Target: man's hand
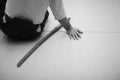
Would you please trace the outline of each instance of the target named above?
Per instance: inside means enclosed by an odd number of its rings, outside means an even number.
[[[60,20],[58,20],[60,23],[65,29],[71,40],[73,37],[74,40],[78,40],[80,38],[81,40],[81,35],[79,35],[84,33],[78,29],[71,26],[70,22],[70,18],[64,17],[66,18],[64,18]]]
[[[78,40],[81,39],[81,34],[83,34],[83,32],[76,28],[72,27],[71,28],[70,30],[67,30],[67,33],[70,39]]]

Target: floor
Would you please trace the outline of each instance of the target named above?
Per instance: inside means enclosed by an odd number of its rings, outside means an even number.
[[[64,0],[64,3],[67,15],[71,17],[71,22],[73,26],[78,28],[84,32],[81,39],[78,41],[70,40],[68,36],[66,34],[64,29],[62,29],[50,38],[33,53],[23,65],[19,68],[17,68],[17,64],[22,57],[41,39],[34,40],[36,41],[22,42],[11,42],[7,40],[2,32],[0,32],[0,80],[120,80],[120,68],[119,70],[120,64],[120,53],[119,55],[120,49],[120,1],[118,0],[68,0]],[[52,13],[51,12],[51,16],[50,16],[44,32],[43,35],[44,36],[50,32],[54,27],[54,26],[58,25],[58,22],[54,20]]]

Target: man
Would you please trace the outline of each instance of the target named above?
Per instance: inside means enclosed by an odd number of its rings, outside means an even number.
[[[2,31],[10,38],[12,39],[16,39],[21,40],[34,38],[39,36],[43,30],[49,15],[49,12],[47,10],[48,6],[51,9],[56,20],[60,21],[59,22],[65,29],[70,38],[73,38],[75,40],[81,38],[80,34],[83,33],[80,30],[73,27],[71,25],[66,15],[63,4],[62,0],[8,0],[6,6],[5,11],[5,15],[3,17],[3,26],[0,26]]]

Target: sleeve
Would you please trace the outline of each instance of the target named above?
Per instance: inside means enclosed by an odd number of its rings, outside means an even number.
[[[50,0],[50,7],[54,16],[56,20],[60,20],[66,17],[66,13],[64,8],[63,1],[61,0]]]

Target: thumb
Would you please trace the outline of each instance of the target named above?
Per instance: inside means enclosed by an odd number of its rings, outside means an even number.
[[[67,35],[68,35],[70,39],[72,38],[70,33],[71,32],[67,31]]]

